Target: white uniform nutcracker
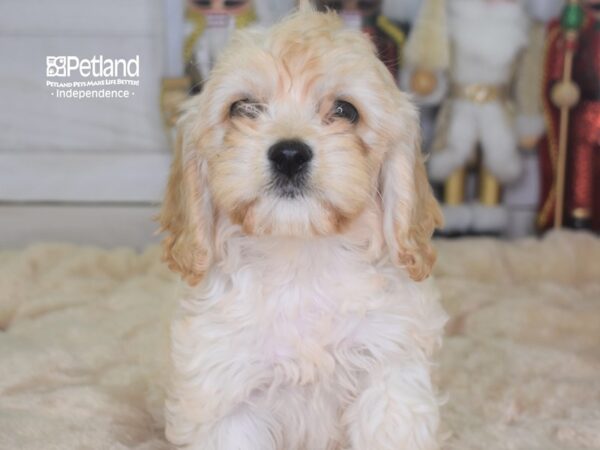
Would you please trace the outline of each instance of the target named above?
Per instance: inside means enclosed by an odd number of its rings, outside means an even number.
[[[417,95],[429,95],[446,89],[447,94],[439,115],[428,168],[431,180],[444,185],[443,203],[447,232],[500,233],[506,226],[507,214],[500,202],[501,186],[515,180],[521,171],[521,163],[515,119],[510,106],[517,61],[527,44],[529,24],[523,4],[517,0],[426,0],[421,15],[408,42],[407,57],[413,66],[413,77],[409,84]],[[468,202],[465,197],[467,168],[475,159],[479,147],[481,156],[477,180],[476,198]]]

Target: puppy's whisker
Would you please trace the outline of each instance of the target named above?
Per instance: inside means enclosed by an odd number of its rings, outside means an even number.
[[[382,203],[383,201],[383,197],[380,189],[378,187],[375,191],[375,198],[371,199],[374,201],[377,197]]]

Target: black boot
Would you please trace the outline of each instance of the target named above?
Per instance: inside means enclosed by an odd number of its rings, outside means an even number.
[[[592,225],[591,218],[587,217],[588,218],[576,217],[571,216],[567,218],[566,225],[569,228],[576,230],[590,230]]]

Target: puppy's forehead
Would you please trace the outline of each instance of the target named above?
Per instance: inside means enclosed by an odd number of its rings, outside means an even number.
[[[381,74],[374,48],[368,37],[357,31],[346,29],[336,15],[311,12],[298,14],[266,31],[242,31],[237,34],[224,58],[224,66],[229,66],[235,73],[238,88],[251,90],[254,95],[269,97],[276,95],[298,93],[301,97],[326,95],[340,86],[347,89],[354,85],[365,85],[366,78],[371,82],[377,81]]]

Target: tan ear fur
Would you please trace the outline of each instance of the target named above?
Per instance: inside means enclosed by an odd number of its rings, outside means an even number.
[[[188,284],[195,285],[200,282],[209,265],[210,255],[209,242],[212,225],[212,211],[206,199],[205,186],[206,174],[201,173],[205,169],[200,162],[198,156],[185,145],[184,133],[180,129],[176,143],[176,148],[165,195],[158,218],[160,225],[160,230],[170,234],[162,241],[163,251],[163,259],[168,265],[171,270],[179,272]]]
[[[426,278],[430,275],[436,260],[436,253],[431,239],[435,229],[443,226],[443,217],[438,203],[433,194],[428,180],[422,155],[419,147],[414,167],[415,201],[412,210],[411,222],[405,239],[403,234],[399,235],[401,251],[399,257],[406,266],[411,278],[418,281]],[[398,233],[404,233],[404,230],[399,230]]]
[[[436,254],[431,241],[434,230],[443,224],[442,213],[429,184],[420,147],[420,134],[418,122],[418,114],[414,109],[405,107],[399,117],[404,117],[403,131],[392,146],[382,169],[382,191],[384,236],[393,260],[406,269],[412,279],[418,281],[427,278],[431,272],[436,259]]]

